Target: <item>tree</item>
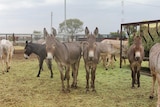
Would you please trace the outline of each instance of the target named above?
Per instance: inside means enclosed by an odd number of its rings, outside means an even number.
[[[71,35],[72,42],[74,38],[74,34],[75,34],[79,32],[82,32],[83,30],[83,22],[78,19],[67,19],[66,22],[66,33],[67,33]],[[63,21],[63,22],[59,24],[59,32],[64,33],[65,31],[65,21]]]
[[[123,28],[127,31],[128,35],[129,36],[134,33],[137,32],[137,26],[131,25],[130,26],[126,26]]]
[[[122,38],[120,37],[120,33],[118,29],[117,32],[110,32],[110,34],[111,38],[124,39],[126,39],[126,35],[124,31],[122,31]]]

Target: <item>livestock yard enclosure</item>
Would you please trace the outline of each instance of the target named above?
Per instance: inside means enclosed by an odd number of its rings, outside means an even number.
[[[122,65],[122,68],[119,68],[119,58],[117,58],[114,69],[109,68],[108,70],[105,70],[101,62],[97,65],[96,78],[95,82],[96,92],[92,92],[91,89],[87,94],[85,89],[86,83],[86,74],[84,66],[84,62],[82,58],[81,58],[79,71],[78,76],[78,84],[77,82],[78,89],[71,89],[70,93],[61,92],[61,85],[60,74],[57,68],[55,61],[53,61],[53,74],[54,72],[53,78],[50,78],[50,72],[45,62],[44,62],[43,66],[44,70],[41,73],[40,78],[36,77],[38,70],[38,60],[33,53],[29,59],[23,59],[23,49],[21,54],[15,53],[13,57],[12,64],[10,72],[3,74],[0,71],[0,107],[155,107],[157,100],[157,93],[155,89],[155,96],[153,100],[149,99],[151,88],[152,79],[150,76],[142,75],[140,79],[141,81],[141,86],[139,89],[136,84],[134,89],[131,88],[131,74],[128,61],[126,65]],[[148,66],[148,61],[142,63],[142,66]],[[71,76],[70,81],[71,85],[72,78]],[[66,86],[66,80],[65,83]]]

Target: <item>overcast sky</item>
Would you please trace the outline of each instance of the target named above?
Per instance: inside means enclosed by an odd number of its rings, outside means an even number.
[[[160,0],[123,0],[124,2],[123,9],[122,6],[122,0],[66,0],[66,18],[68,19],[73,18],[77,18],[81,20],[84,24],[84,29],[87,25],[91,32],[92,31],[97,27],[99,28],[99,33],[107,33],[114,32],[120,29],[120,24],[122,23],[122,19],[123,19],[123,23],[132,22],[151,20],[155,20],[160,19],[160,13],[159,15],[160,5]],[[58,31],[59,24],[64,21],[64,0],[0,0],[0,33],[33,33],[34,30],[41,31],[43,31],[43,28],[46,27],[48,31],[49,32],[50,32],[51,22],[51,12],[53,12],[53,20],[52,24]],[[123,11],[123,16],[122,13],[122,9]]]

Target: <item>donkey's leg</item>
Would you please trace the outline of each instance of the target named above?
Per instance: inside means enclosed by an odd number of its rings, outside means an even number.
[[[37,75],[37,77],[40,77],[40,75],[43,63],[43,59],[41,57],[39,60],[39,71]]]
[[[101,59],[104,67],[106,66],[106,56],[105,55],[101,55]]]
[[[78,72],[80,60],[79,58],[79,61],[76,62],[75,67],[75,78],[74,87],[77,88],[77,80]]]
[[[107,71],[108,69],[111,64],[112,58],[111,59],[111,54],[108,54],[106,60],[107,60],[106,69]]]
[[[112,70],[114,67],[114,65],[113,64],[115,59],[115,55],[111,55],[111,59],[110,63]]]
[[[1,61],[2,65],[2,72],[4,75],[5,68],[5,66],[4,68],[5,64],[3,56],[2,57]]]
[[[92,91],[96,91],[95,88],[95,75],[96,69],[96,65],[92,68],[91,73],[91,85]]]
[[[108,63],[107,58],[108,60],[107,56],[103,56],[103,65],[107,71],[108,69],[108,64],[107,66]]]
[[[14,47],[9,47],[11,48],[9,56],[9,68],[10,70],[12,60],[14,49]]]
[[[66,77],[66,73],[65,71],[64,80],[66,80],[67,76]],[[65,65],[63,69],[66,71],[66,68]]]
[[[11,66],[12,54],[10,51],[8,62],[8,68],[7,69],[9,70]]]
[[[57,64],[60,74],[62,86],[62,90],[64,93],[65,89],[64,80],[63,70],[63,66],[59,63],[57,63]]]
[[[79,66],[80,58],[76,63],[72,65],[72,69],[73,81],[72,87],[77,88],[77,79]]]
[[[5,67],[4,71],[9,72],[10,66],[9,68],[9,63],[6,59],[5,64],[6,62],[6,69]]]
[[[70,72],[69,74],[70,70],[70,66],[68,66],[66,67],[66,71],[67,83],[67,91],[70,92],[70,87],[69,83],[70,77]]]
[[[135,80],[135,71],[132,71],[132,88],[134,88]]]
[[[37,54],[37,58],[39,63],[39,69],[40,67],[40,58]],[[43,67],[40,69],[43,70]]]
[[[135,80],[135,74],[134,67],[131,67],[131,70],[132,74],[131,72],[132,82],[132,88],[134,88]]]
[[[104,63],[105,61],[104,65],[106,70],[108,70],[109,65],[110,61],[109,63],[110,59],[108,56],[108,54],[105,58]]]
[[[158,96],[157,107],[160,107],[160,74],[158,72],[156,75],[158,83],[158,91],[157,89]]]
[[[137,82],[139,88],[140,86],[140,70],[138,70],[137,73]]]
[[[9,72],[9,59],[10,55],[8,51],[6,58],[6,72]]]
[[[73,64],[71,65],[72,69],[72,73],[73,81],[71,86],[72,88],[76,88],[76,74],[77,76],[76,71],[75,64]]]
[[[156,75],[154,74],[152,74],[152,84],[151,93],[149,97],[151,99],[153,99],[154,95],[154,90],[156,79]],[[151,72],[152,72],[152,71],[151,70]]]
[[[11,67],[11,65],[12,61],[11,63],[12,59],[12,55],[10,55],[9,62],[9,70]]]
[[[89,71],[90,73],[89,65],[88,67],[86,63],[85,65],[86,73],[86,92],[90,91],[89,90]]]
[[[124,65],[126,65],[126,58],[124,57],[122,57],[123,62],[124,60]]]
[[[112,55],[112,56],[114,59],[114,61],[117,61],[115,54]]]
[[[49,70],[50,70],[51,76],[51,78],[53,78],[52,65],[52,60],[48,60],[46,59],[45,61],[47,65]],[[45,59],[45,58],[44,57],[44,59]],[[43,66],[42,67],[43,69]]]
[[[100,55],[99,63],[101,63],[101,61],[103,61],[102,55]]]

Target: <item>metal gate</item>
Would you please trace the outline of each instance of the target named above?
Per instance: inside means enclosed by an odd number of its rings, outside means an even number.
[[[145,36],[143,35],[143,31],[141,29],[141,25],[147,24],[148,31],[147,29],[147,31],[149,35],[153,42],[154,40],[153,35],[151,35],[150,30],[150,24],[155,24],[156,26],[156,32],[159,37],[160,37],[160,32],[159,34],[158,27],[160,25],[158,25],[160,22],[160,20],[153,20],[149,21],[145,21],[139,22],[125,23],[121,24],[121,28],[120,28],[121,30],[120,34],[120,38],[122,38],[122,33],[124,30],[125,27],[127,30],[128,37],[130,34],[128,33],[130,33],[128,29],[129,29],[129,26],[139,27],[140,29],[141,36],[142,36],[145,41],[146,42],[147,42]],[[122,39],[120,39],[120,69],[122,66]]]

